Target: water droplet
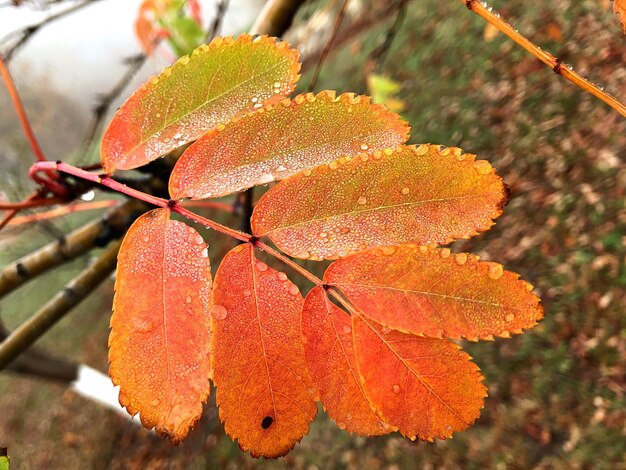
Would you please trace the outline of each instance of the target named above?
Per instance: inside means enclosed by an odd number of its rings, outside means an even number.
[[[360,147],[362,151],[363,149],[364,151],[369,149],[369,147],[366,143],[362,143]]]
[[[225,307],[224,307],[220,305],[215,305],[213,309],[213,315],[216,320],[223,320],[227,317],[228,313],[228,312]]]
[[[350,228],[348,227],[343,227],[340,229],[340,233],[344,234],[348,234],[350,232]]]
[[[401,389],[399,385],[398,384],[394,384],[392,388],[393,389],[393,393],[397,394],[399,393]]]
[[[299,290],[297,286],[293,284],[292,283],[289,287],[288,292],[292,295],[297,295],[299,294]]]
[[[261,175],[258,179],[258,184],[266,184],[274,180],[274,176],[270,173],[269,173]]]
[[[337,422],[337,427],[340,429],[344,429],[346,428],[346,424],[342,422]]]
[[[364,197],[362,196],[358,198],[357,203],[360,205],[365,205],[367,201],[368,200]]]
[[[409,193],[409,189],[408,187],[404,187],[401,189],[401,193],[404,195],[410,194]]]
[[[515,318],[514,314],[512,313],[510,313],[505,316],[505,320],[508,322],[512,322]]]
[[[254,103],[257,103],[258,101],[258,97],[254,97],[250,100]]]
[[[335,161],[328,163],[328,167],[332,170],[334,170],[338,168],[338,165],[336,161]]]
[[[312,173],[313,172],[309,169],[307,169],[303,171],[304,176],[310,176]]]
[[[420,253],[425,254],[428,252],[428,246],[424,245],[420,245],[419,248]]]
[[[152,406],[155,407],[159,405],[160,401],[160,400],[156,398],[152,400],[151,403]]]
[[[489,272],[489,277],[492,279],[497,280],[501,278],[503,274],[503,268],[501,265],[495,264],[490,267]]]
[[[192,299],[191,296],[187,296],[185,300],[185,301],[187,304],[191,303]]]
[[[395,246],[387,246],[385,247],[381,247],[381,250],[383,254],[388,256],[392,255],[396,253],[397,249]]]
[[[288,279],[287,275],[283,272],[278,272],[277,276],[279,280],[284,281],[286,281]]]
[[[207,258],[208,256],[208,248],[204,248],[201,253],[201,255],[203,258]]]
[[[346,334],[350,334],[352,330],[350,326],[348,325],[343,325],[343,332]]]
[[[190,57],[186,55],[182,57],[181,57],[179,61],[182,65],[187,65],[190,61]]]
[[[455,255],[455,260],[458,265],[464,265],[466,262],[468,258],[467,254],[465,253],[458,253],[456,254]]]
[[[384,327],[381,329],[381,333],[387,335],[385,334],[389,334],[392,331],[391,328],[385,327]]]
[[[476,171],[480,174],[485,174],[483,175],[489,174],[492,170],[490,163],[484,160],[476,160],[473,164]]]
[[[449,257],[451,253],[450,249],[446,248],[442,248],[440,251],[440,256],[445,259]]]
[[[202,237],[203,236],[197,235],[196,234],[195,241],[198,244],[202,244],[204,241]]]
[[[256,266],[257,270],[261,272],[264,272],[268,270],[268,265],[263,262],[259,261],[257,261]]]

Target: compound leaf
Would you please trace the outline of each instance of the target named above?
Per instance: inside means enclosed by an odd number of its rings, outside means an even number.
[[[155,209],[138,218],[128,231],[119,253],[109,344],[110,375],[115,385],[120,385],[119,401],[132,416],[139,412],[143,425],[147,428],[155,427],[158,434],[168,436],[173,443],[180,443],[202,414],[202,403],[207,400],[210,390],[210,358],[211,271],[205,243],[199,233],[181,222],[171,220],[168,209]]]
[[[421,145],[417,147],[403,146],[353,158],[344,158],[313,170],[309,175],[299,174],[280,183],[265,194],[256,206],[252,219],[253,232],[258,237],[269,236],[279,248],[292,256],[315,259],[334,259],[375,246],[387,246],[411,242],[421,244],[445,244],[456,238],[468,238],[492,227],[494,218],[500,215],[507,200],[506,187],[489,163],[483,160],[475,161],[475,155],[462,153],[460,148],[448,148],[442,151],[438,145]]]
[[[233,439],[237,439],[242,450],[249,450],[252,456],[273,458],[285,455],[307,432],[317,410],[310,391],[311,385],[303,354],[299,320],[303,301],[297,287],[289,281],[284,273],[277,272],[255,258],[252,245],[238,245],[225,256],[216,275],[212,324],[212,341],[213,379],[217,389],[216,399],[225,430]]]
[[[137,90],[116,113],[104,134],[101,149],[101,160],[105,172],[109,174],[118,169],[130,169],[139,167],[199,137],[209,130],[228,121],[235,116],[265,104],[275,103],[293,91],[299,72],[298,53],[283,42],[275,42],[274,38],[263,36],[255,39],[248,35],[243,35],[234,40],[230,37],[214,39],[210,44],[198,47],[190,56],[185,56]]]
[[[344,155],[354,155],[364,151],[371,152],[400,144],[407,140],[409,127],[398,116],[379,105],[371,104],[369,97],[344,94],[337,97],[334,92],[325,91],[315,95],[308,93],[249,114],[207,134],[184,152],[174,169],[169,184],[171,196],[176,199],[185,198],[201,199],[221,196],[246,189],[255,185],[282,179],[302,171],[331,162]]]
[[[325,274],[325,281],[339,288],[364,315],[387,327],[410,333],[439,338],[493,339],[493,335],[509,337],[511,333],[522,333],[522,329],[534,326],[543,315],[543,310],[537,297],[531,293],[532,285],[520,280],[517,274],[504,270],[500,264],[479,261],[478,257],[464,253],[451,254],[449,249],[410,245],[402,245],[397,247],[377,248],[339,260],[330,265]]]
[[[320,400],[331,418],[335,421],[340,428],[366,436],[382,435],[391,432],[391,428],[377,416],[370,406],[361,384],[356,362],[350,316],[330,302],[323,288],[316,287],[310,291],[305,300],[301,320],[305,356],[314,385],[320,396]]]
[[[451,437],[452,432],[465,430],[479,417],[486,394],[486,388],[482,382],[483,378],[478,368],[467,354],[461,351],[459,346],[447,340],[414,336],[385,328],[372,321],[352,315],[356,356],[364,388],[374,408],[404,435],[413,440],[417,438],[431,441],[435,438],[445,439]]]

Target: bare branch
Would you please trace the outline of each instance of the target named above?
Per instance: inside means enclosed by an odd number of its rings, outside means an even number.
[[[17,40],[4,52],[4,56],[7,63],[11,60],[15,53],[16,53],[44,26],[75,12],[79,11],[88,6],[102,0],[87,0],[82,3],[75,5],[55,14],[49,16],[40,22],[34,24],[13,32],[3,38],[0,42],[0,44],[7,42],[15,36],[18,36]]]
[[[94,264],[83,271],[68,284],[28,320],[11,333],[0,345],[0,370],[4,369],[9,364],[19,355],[26,350],[75,306],[79,303],[113,272],[116,265],[117,255],[122,242],[118,240],[109,245]]]
[[[338,32],[344,17],[349,0],[344,0],[342,5],[339,11],[331,34],[320,56],[316,67],[308,87],[309,92],[314,90],[320,73],[324,62],[333,44],[333,42]]]
[[[29,375],[47,379],[68,383],[74,381],[78,375],[78,364],[64,359],[58,358],[38,348],[30,348],[8,365],[7,370],[15,373]],[[11,334],[0,321],[0,342],[5,340]]]
[[[125,203],[112,210],[102,218],[91,222],[75,230],[66,236],[43,247],[5,267],[0,273],[0,298],[6,295],[30,280],[47,271],[74,259],[82,255],[97,246],[102,246],[112,239],[119,238],[130,224],[136,215],[147,209],[147,205],[134,200]]]
[[[94,115],[92,120],[81,145],[80,153],[84,158],[87,154],[103,124],[105,118],[112,104],[121,94],[131,81],[137,74],[145,63],[147,59],[146,54],[139,54],[125,60],[130,65],[124,74],[116,84],[110,91],[99,98],[98,103],[93,110]]]
[[[274,36],[279,37],[289,28],[298,9],[304,4],[306,0],[269,0],[265,5],[254,24],[250,30],[250,34],[266,34],[270,36]]]
[[[219,34],[225,15],[229,5],[229,0],[218,0],[217,5],[217,12],[211,27],[207,33],[205,37],[205,42],[208,42]]]
[[[474,0],[460,0],[469,10],[480,16],[537,58],[552,69],[558,75],[560,75],[580,88],[586,91],[607,104],[623,116],[626,117],[626,106],[616,99],[580,75],[570,66],[564,63],[561,59],[557,58],[550,53],[542,49],[517,31],[509,24],[501,18],[500,14],[480,1]]]

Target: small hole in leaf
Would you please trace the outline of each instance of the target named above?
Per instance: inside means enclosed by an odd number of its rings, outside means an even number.
[[[261,427],[264,429],[268,429],[272,424],[274,420],[274,418],[270,416],[266,416],[262,421],[261,423]]]

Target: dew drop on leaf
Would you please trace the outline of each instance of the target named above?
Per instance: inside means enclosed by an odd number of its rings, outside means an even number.
[[[394,384],[392,388],[394,393],[397,394],[399,393],[401,389],[399,385],[398,384]]]
[[[228,312],[225,307],[224,307],[220,305],[216,305],[213,309],[213,315],[216,320],[223,320],[227,317],[228,313]]]

